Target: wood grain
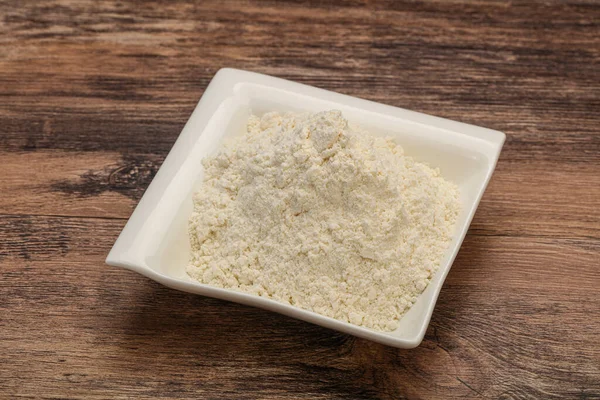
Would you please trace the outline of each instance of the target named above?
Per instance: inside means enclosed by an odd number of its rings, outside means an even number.
[[[600,77],[600,5],[593,1],[534,2],[474,1],[205,1],[102,1],[56,0],[33,2],[0,1],[0,398],[67,398],[348,399],[549,398],[600,399]],[[508,138],[497,168],[441,294],[423,345],[411,351],[394,349],[253,308],[173,291],[128,271],[106,267],[102,261],[169,150],[212,76],[220,67],[236,67],[261,72],[377,101],[505,131]]]

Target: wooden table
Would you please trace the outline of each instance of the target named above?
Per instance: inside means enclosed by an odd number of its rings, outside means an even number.
[[[589,1],[505,2],[423,1],[273,2],[95,1],[59,0],[32,2],[6,0],[0,7],[0,398],[325,399],[563,398],[600,399],[600,3]],[[212,76],[220,67],[235,67],[269,74],[355,96],[504,131],[508,137],[496,171],[441,294],[423,345],[413,350],[394,349],[261,310],[170,290],[133,273],[104,265],[105,256],[172,145]]]

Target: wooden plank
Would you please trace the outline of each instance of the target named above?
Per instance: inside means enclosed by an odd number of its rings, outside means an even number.
[[[304,396],[324,399],[334,394],[339,398],[435,398],[447,393],[471,398],[512,396],[559,397],[600,394],[600,352],[596,334],[600,317],[600,290],[596,282],[599,241],[469,235],[444,287],[424,344],[420,348],[408,351],[389,348],[261,310],[170,290],[128,271],[103,266],[105,254],[124,221],[92,218],[36,217],[11,216],[0,219],[0,240],[8,250],[2,254],[3,279],[0,283],[0,313],[11,318],[0,318],[0,354],[1,390],[15,395],[35,396],[42,386],[47,397],[94,398],[114,397],[127,393],[132,397],[173,396],[192,399],[217,392],[234,394],[239,398]]]
[[[116,152],[75,152],[39,150],[25,153],[0,153],[0,161],[6,171],[5,178],[0,181],[0,211],[9,214],[31,214],[128,218],[141,196],[162,162],[162,156],[150,154],[132,154],[122,155]],[[567,164],[557,168],[553,163],[540,161],[534,164],[518,160],[511,162],[501,160],[471,226],[471,232],[479,234],[567,237],[583,237],[600,239],[600,215],[596,212],[600,207],[600,164]],[[23,168],[24,163],[31,167]]]
[[[82,216],[109,218],[128,218],[138,201],[156,173],[162,161],[162,157],[147,154],[141,155],[132,154],[124,155],[110,151],[98,152],[62,152],[43,150],[22,153],[0,153],[0,161],[4,166],[5,176],[0,182],[0,213],[15,214]]]
[[[501,159],[471,225],[471,232],[479,234],[497,234],[519,236],[539,236],[600,238],[600,215],[597,211],[600,206],[600,163],[571,165],[567,166],[541,160],[531,163],[526,161],[518,162],[507,162]]]
[[[584,3],[552,5],[485,3],[468,4],[457,2],[385,4],[370,8],[353,6],[334,8],[287,4],[285,14],[272,6],[221,4],[144,6],[107,2],[94,6],[85,3],[52,1],[42,10],[34,4],[7,9],[5,29],[9,50],[0,54],[0,79],[6,99],[0,122],[9,128],[0,143],[7,150],[46,148],[166,153],[211,77],[219,67],[232,66],[273,74],[349,94],[506,131],[509,137],[505,159],[541,157],[547,160],[591,162],[599,150],[597,136],[600,70],[596,67],[600,40],[592,28],[600,16],[599,10]],[[475,26],[465,14],[478,19]],[[25,80],[22,64],[28,63]]]

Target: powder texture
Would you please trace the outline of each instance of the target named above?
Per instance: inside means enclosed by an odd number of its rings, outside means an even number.
[[[338,110],[313,114],[290,114],[268,113],[262,117],[250,116],[245,134],[227,145],[216,155],[203,160],[205,171],[203,186],[194,196],[194,208],[189,227],[192,252],[187,274],[203,283],[262,296],[354,324],[385,331],[395,330],[399,320],[429,283],[451,241],[459,209],[458,188],[441,177],[439,172],[404,155],[403,149],[390,138],[377,137],[350,125]]]

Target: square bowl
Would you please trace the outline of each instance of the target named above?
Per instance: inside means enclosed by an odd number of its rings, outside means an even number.
[[[221,69],[213,78],[167,157],[119,236],[106,260],[107,264],[132,270],[171,288],[258,307],[350,334],[399,348],[413,348],[421,343],[430,320],[438,295],[467,231],[480,200],[492,174],[505,138],[503,133],[352,97],[285,80],[255,73],[232,69]],[[440,169],[443,176],[459,186],[462,209],[457,220],[454,238],[429,285],[410,309],[401,319],[398,328],[391,332],[381,332],[347,323],[276,301],[240,292],[208,286],[189,278],[185,271],[189,257],[188,220],[193,208],[192,194],[202,185],[203,169],[200,161],[217,150],[225,138],[244,132],[247,119],[251,114],[261,115],[270,111],[304,111],[317,112],[331,109],[341,110],[348,120],[375,134],[393,136],[405,150],[406,154],[421,162]]]

